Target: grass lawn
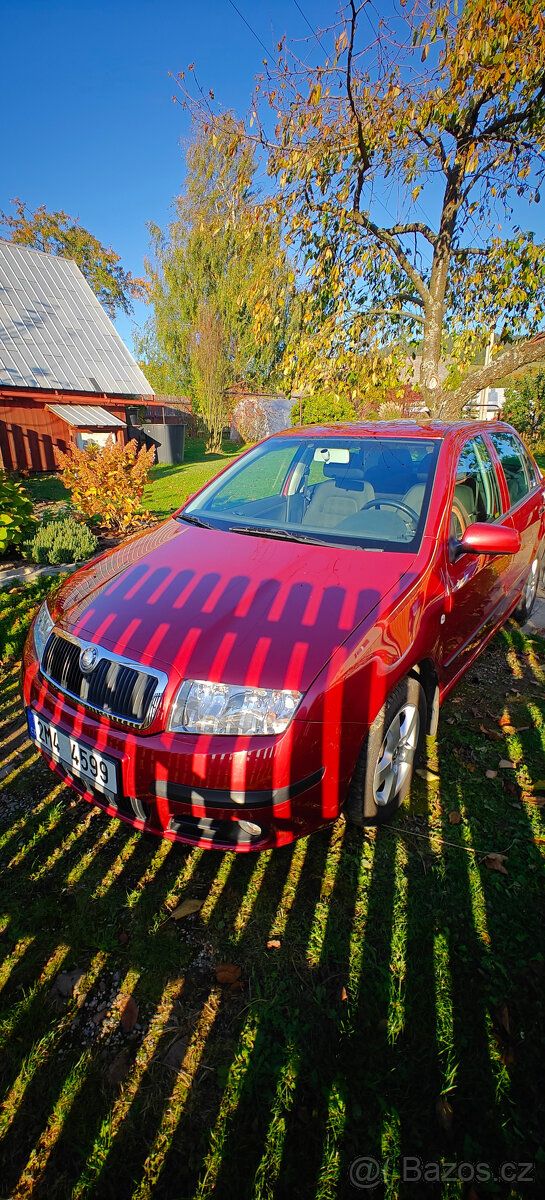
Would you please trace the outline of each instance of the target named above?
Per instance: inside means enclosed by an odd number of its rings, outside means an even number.
[[[165,517],[184,503],[187,498],[201,487],[245,449],[224,439],[221,453],[206,453],[204,440],[188,439],[185,444],[184,462],[181,466],[158,465],[153,468],[151,484],[145,489],[143,505],[159,518]]]
[[[5,666],[0,714],[4,753],[0,776],[0,980],[1,1194],[9,1198],[205,1200],[311,1200],[367,1194],[385,1197],[515,1197],[542,1193],[545,1181],[543,1059],[545,1051],[545,686],[542,641],[525,638],[512,623],[491,644],[444,707],[438,739],[428,744],[428,771],[391,827],[363,832],[338,821],[334,827],[277,852],[241,855],[197,851],[143,836],[79,801],[48,769],[27,741],[15,661]],[[400,1182],[403,1155],[414,1161],[458,1163],[443,1186],[433,1181],[442,1167],[426,1167],[428,1183]],[[504,1163],[530,1163],[534,1185],[481,1181]],[[175,921],[168,914],[185,898],[200,901],[200,910]],[[241,970],[234,984],[217,982],[216,967],[225,962]],[[455,1175],[480,1171],[472,1192]]]

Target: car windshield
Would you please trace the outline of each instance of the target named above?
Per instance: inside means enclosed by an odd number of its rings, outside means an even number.
[[[245,534],[324,544],[346,545],[383,550],[416,550],[420,542],[426,517],[439,442],[422,438],[398,437],[285,436],[268,439],[240,459],[185,507],[180,519]]]

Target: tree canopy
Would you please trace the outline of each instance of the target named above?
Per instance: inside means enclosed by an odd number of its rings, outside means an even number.
[[[175,394],[189,391],[207,426],[210,446],[218,441],[226,415],[226,387],[242,380],[248,386],[272,386],[277,379],[285,345],[292,304],[288,287],[289,266],[280,242],[278,221],[269,221],[266,229],[259,223],[254,180],[256,168],[252,147],[236,136],[236,125],[229,116],[218,133],[196,127],[187,151],[185,189],[174,201],[175,216],[165,232],[151,225],[153,259],[146,264],[150,278],[151,315],[138,350],[155,389]],[[266,332],[256,336],[255,304],[265,299],[270,318]]]
[[[545,247],[532,229],[522,229],[517,219],[522,201],[538,205],[545,167],[545,17],[543,0],[467,0],[459,11],[455,0],[402,2],[373,26],[375,10],[349,0],[337,25],[318,33],[306,57],[296,58],[281,41],[276,62],[266,62],[244,130],[245,145],[259,145],[266,154],[269,172],[276,185],[272,210],[283,219],[286,241],[297,255],[306,300],[299,350],[311,370],[313,341],[304,330],[320,330],[324,348],[337,346],[342,354],[370,353],[375,383],[395,359],[396,346],[412,343],[420,365],[420,389],[432,413],[450,411],[512,370],[545,356],[545,340],[533,340],[545,317]],[[204,97],[179,76],[186,102],[216,133],[224,122]],[[491,363],[463,377],[493,332],[495,342]],[[452,394],[444,388],[444,361],[462,372],[462,381]],[[258,320],[265,325],[274,310],[269,304]]]
[[[0,225],[6,240],[74,260],[99,300],[112,318],[118,309],[129,315],[132,311],[131,299],[143,298],[145,294],[145,280],[135,278],[121,266],[120,256],[110,247],[106,247],[76,220],[62,211],[47,213],[45,206],[38,207],[34,212],[28,211],[25,203],[17,198],[14,202],[15,214],[0,213]]]

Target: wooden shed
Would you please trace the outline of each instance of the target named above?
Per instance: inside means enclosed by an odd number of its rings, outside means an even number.
[[[0,240],[0,467],[21,471],[49,471],[57,468],[57,451],[92,440],[101,442],[111,435],[124,442],[127,437],[126,405],[143,404],[155,407],[156,401],[151,387],[74,261]]]

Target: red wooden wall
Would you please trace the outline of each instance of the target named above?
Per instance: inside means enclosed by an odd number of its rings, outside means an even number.
[[[9,470],[39,472],[56,470],[58,466],[56,450],[66,451],[75,442],[76,430],[47,409],[47,403],[89,405],[99,405],[121,419],[125,421],[125,401],[100,394],[83,393],[79,394],[69,393],[34,394],[23,391],[15,392],[0,389],[0,465]],[[125,441],[125,430],[117,429],[116,435],[120,441]]]

